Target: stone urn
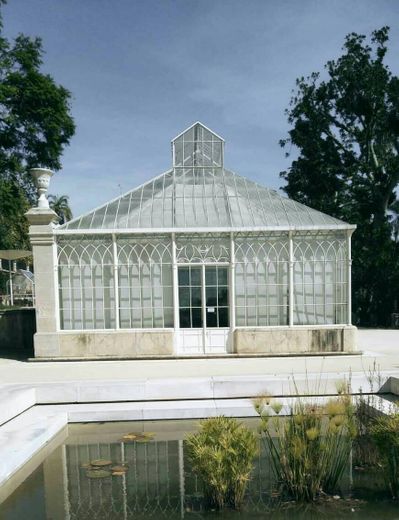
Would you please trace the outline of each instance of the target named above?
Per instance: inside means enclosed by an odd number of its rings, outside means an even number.
[[[55,174],[52,170],[44,168],[34,168],[30,169],[30,173],[34,180],[35,185],[38,191],[39,196],[38,201],[38,208],[49,209],[49,203],[46,195],[48,190],[51,177]]]

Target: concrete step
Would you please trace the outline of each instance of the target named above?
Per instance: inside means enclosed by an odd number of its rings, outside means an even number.
[[[80,423],[122,421],[137,421],[199,419],[223,415],[231,417],[243,418],[250,417],[259,417],[255,410],[251,399],[216,399],[157,401],[131,402],[107,403],[94,403],[59,405],[45,405],[37,407],[47,414],[54,413],[58,410],[67,414],[69,423]],[[296,398],[282,398],[277,400],[283,405],[279,415],[281,416],[289,414]],[[312,403],[325,403],[330,397],[317,396],[302,398]]]
[[[348,376],[341,372],[331,372],[324,374],[317,373],[299,374],[294,376],[274,375],[260,375],[192,377],[137,379],[111,381],[107,380],[87,381],[81,380],[62,382],[33,383],[36,391],[36,403],[43,404],[121,402],[168,400],[243,398],[266,394],[277,396],[316,395],[337,394],[337,384],[343,381],[345,377],[348,382]],[[370,383],[369,377],[364,373],[351,373],[350,380],[353,393],[361,392],[366,393],[379,391],[379,382]],[[382,380],[386,380],[391,373],[380,373]]]
[[[4,483],[19,469],[26,463],[56,435],[67,425],[67,414],[61,410],[43,411],[38,406],[24,412],[1,426],[0,427],[0,486]]]
[[[4,387],[0,392],[0,426],[22,413],[36,404],[36,393],[34,387],[28,388],[13,387]]]

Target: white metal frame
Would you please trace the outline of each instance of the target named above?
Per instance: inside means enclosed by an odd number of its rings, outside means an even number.
[[[245,325],[236,321],[236,301],[237,233],[219,235],[206,232],[193,235],[172,233],[170,237],[164,233],[160,236],[141,236],[140,241],[154,244],[161,238],[171,244],[167,247],[163,241],[161,248],[170,247],[170,262],[172,274],[172,286],[174,330],[179,331],[178,278],[178,265],[202,266],[207,265],[229,267],[229,305],[230,331],[236,328],[255,328],[257,324]],[[275,234],[245,234],[248,240],[254,239],[258,240],[264,236],[265,243],[271,240],[277,240],[285,243],[289,252],[288,257],[288,321],[277,325],[273,324],[267,325],[271,327],[300,326],[329,326],[329,323],[315,323],[301,324],[295,323],[295,289],[294,268],[301,260],[296,252],[299,246],[298,239],[309,248],[325,248],[324,255],[330,250],[336,255],[336,247],[345,248],[345,254],[341,253],[340,262],[345,262],[345,266],[340,264],[339,270],[345,269],[345,277],[338,282],[345,288],[341,295],[347,300],[338,302],[335,298],[333,305],[347,305],[346,319],[342,318],[332,325],[351,325],[351,231],[347,230],[345,234],[327,233],[296,233],[292,232]],[[119,317],[121,307],[119,299],[119,255],[118,234],[108,234],[108,241],[104,244],[97,235],[84,237],[80,255],[88,255],[87,247],[91,249],[101,247],[105,254],[112,254],[112,272],[113,280],[115,323],[109,328],[100,327],[91,329],[85,327],[66,330],[137,330],[137,328],[121,327]],[[63,281],[57,277],[58,267],[63,265],[69,267],[82,265],[82,260],[73,245],[82,243],[79,233],[74,241],[63,240],[58,246],[58,256],[54,245],[55,278],[61,286]],[[143,325],[139,330],[170,330],[170,326],[148,328]],[[62,309],[62,301],[58,303],[58,283],[55,298],[57,306]],[[82,275],[80,274],[80,285],[77,289],[83,291]],[[121,240],[126,244],[126,236],[122,233]],[[82,318],[83,316],[83,299],[80,303]],[[85,264],[95,261],[88,257]],[[333,261],[320,258],[317,262]],[[132,248],[137,238],[132,236]],[[214,244],[218,244],[218,249],[214,249]],[[191,258],[186,254],[190,250]],[[243,236],[240,232],[239,237]]]

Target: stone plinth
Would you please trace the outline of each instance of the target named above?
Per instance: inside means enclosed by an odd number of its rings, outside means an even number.
[[[70,331],[61,331],[57,333],[36,333],[35,338],[35,357],[76,357],[89,358],[116,357],[133,358],[149,356],[173,356],[173,331],[138,331]]]
[[[35,297],[36,319],[36,328],[38,332],[57,332],[59,320],[58,311],[58,305],[56,247],[54,236],[54,225],[58,221],[58,217],[55,212],[48,208],[33,208],[25,214],[30,224],[29,235],[33,253],[33,259],[35,278]],[[35,353],[36,351],[36,334],[35,336]]]
[[[313,327],[288,327],[241,329],[236,329],[234,333],[234,340],[235,352],[238,354],[272,354],[307,353],[330,352],[349,352],[356,351],[356,327],[350,326],[335,326],[327,327],[315,326]]]

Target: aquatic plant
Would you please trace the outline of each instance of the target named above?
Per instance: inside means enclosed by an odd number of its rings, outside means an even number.
[[[312,403],[302,400],[298,397],[287,418],[275,415],[281,411],[281,402],[276,405],[272,402],[264,403],[258,398],[255,408],[260,416],[261,420],[261,429],[264,441],[271,454],[271,461],[273,470],[283,492],[298,501],[313,501],[323,492],[334,492],[347,465],[350,453],[352,440],[356,433],[353,418],[354,412],[349,394],[342,394],[337,398],[329,400],[326,404]]]
[[[399,412],[389,415],[381,416],[375,419],[370,427],[371,436],[381,456],[384,475],[386,481],[393,498],[399,498]]]
[[[90,462],[91,467],[92,466],[99,467],[104,467],[109,466],[113,463],[112,462],[111,460],[103,459],[97,459]]]
[[[353,462],[355,467],[365,469],[367,468],[381,472],[381,457],[371,434],[371,428],[374,424],[376,415],[386,414],[384,413],[394,414],[397,410],[394,403],[389,406],[378,394],[379,391],[383,391],[383,387],[387,383],[388,378],[382,376],[379,365],[375,361],[365,374],[368,384],[368,393],[364,393],[362,388],[358,389],[359,394],[356,400],[356,419],[358,434],[353,446]]]
[[[255,434],[236,419],[221,416],[200,421],[200,432],[190,435],[187,439],[188,454],[193,470],[202,481],[205,497],[210,507],[215,507],[219,509],[228,506],[238,510],[241,506],[253,466],[253,460],[258,451],[258,443]]]
[[[141,443],[148,442],[154,439],[155,433],[151,432],[144,432],[140,433],[136,432],[132,432],[126,434],[122,436],[121,442],[128,443],[137,442]]]
[[[113,476],[124,476],[128,472],[129,466],[126,462],[119,463],[115,464],[111,460],[103,459],[97,459],[90,462],[86,462],[81,465],[81,469],[85,470],[86,477],[90,479],[98,479],[107,478]]]
[[[102,470],[104,469],[99,469],[87,470],[86,473],[87,478],[92,479],[100,479],[107,478],[112,476],[112,472],[108,470]]]

